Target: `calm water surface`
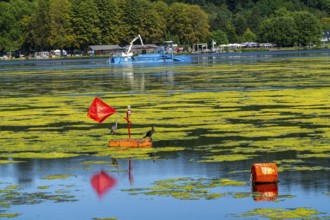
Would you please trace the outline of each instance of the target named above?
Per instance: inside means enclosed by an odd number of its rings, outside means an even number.
[[[254,191],[249,181],[251,165],[258,162],[270,162],[283,159],[296,159],[299,153],[293,150],[283,152],[263,153],[252,159],[229,162],[199,163],[201,151],[194,151],[194,147],[227,142],[220,138],[202,136],[207,131],[197,128],[191,136],[201,136],[190,140],[157,141],[157,132],[154,136],[154,147],[173,146],[185,147],[184,151],[164,153],[161,160],[131,160],[131,172],[129,172],[129,159],[117,159],[118,166],[112,166],[113,161],[108,157],[83,156],[63,159],[24,159],[26,163],[10,164],[0,164],[0,185],[1,189],[18,184],[22,193],[46,192],[50,194],[69,195],[68,201],[58,202],[46,199],[36,204],[25,203],[14,205],[7,209],[0,207],[0,213],[21,213],[16,219],[80,219],[107,218],[152,220],[157,219],[237,219],[244,218],[235,216],[257,208],[278,208],[293,209],[301,207],[314,209],[322,213],[318,217],[330,216],[330,157],[305,159],[306,166],[324,167],[320,170],[286,171],[279,173],[278,196],[277,201],[260,201],[253,196]],[[103,59],[92,59],[68,61],[19,61],[0,62],[0,87],[1,101],[3,105],[7,97],[30,97],[46,95],[57,96],[95,96],[105,94],[111,89],[112,94],[149,94],[155,92],[170,94],[174,92],[190,93],[203,91],[216,92],[221,91],[287,89],[300,87],[329,87],[328,76],[310,80],[308,84],[302,85],[294,79],[257,78],[263,84],[257,88],[251,84],[256,77],[251,75],[244,79],[239,75],[211,81],[207,81],[207,77],[217,73],[205,73],[204,79],[200,79],[193,69],[228,62],[234,66],[241,63],[256,64],[277,59],[283,59],[283,65],[287,65],[284,58],[307,57],[330,57],[330,51],[324,52],[275,54],[265,54],[242,56],[235,54],[231,56],[215,55],[196,56],[193,64],[173,66],[168,65],[153,71],[144,66],[124,67],[105,66]],[[132,195],[125,190],[136,188],[148,188],[159,180],[182,177],[215,179],[226,178],[248,183],[242,186],[225,186],[212,189],[212,191],[227,194],[221,198],[210,200],[205,199],[187,200],[163,196]],[[116,185],[100,198],[91,185],[90,179],[101,170],[105,170],[112,177],[116,179]],[[71,75],[55,74],[50,71],[59,69],[81,69],[82,73]],[[10,74],[6,71],[33,71],[50,69],[49,74]],[[71,174],[69,178],[49,180],[42,177],[58,174]],[[0,126],[3,131],[17,131],[25,129],[23,121],[21,127]],[[104,160],[105,164],[82,165],[83,161]],[[181,73],[179,68],[192,68],[190,72]],[[46,189],[36,190],[38,186],[50,186]],[[259,218],[258,215],[246,218]],[[292,83],[283,83],[290,79]],[[103,68],[109,68],[105,73]],[[245,196],[235,197],[239,194]]]

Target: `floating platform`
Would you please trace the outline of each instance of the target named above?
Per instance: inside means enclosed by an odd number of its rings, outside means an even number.
[[[152,140],[147,138],[128,138],[126,139],[118,139],[110,140],[108,144],[109,147],[122,147],[139,148],[148,148],[152,147]]]

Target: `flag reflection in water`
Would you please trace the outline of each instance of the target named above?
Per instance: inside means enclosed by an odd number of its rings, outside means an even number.
[[[117,181],[116,179],[109,175],[104,171],[101,171],[96,174],[92,176],[90,181],[93,188],[97,194],[100,198],[103,196],[116,185]]]

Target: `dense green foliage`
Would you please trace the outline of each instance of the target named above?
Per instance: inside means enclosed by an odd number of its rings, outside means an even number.
[[[166,0],[36,0],[9,0],[0,2],[0,48],[1,54],[9,50],[20,50],[31,51],[57,49],[78,49],[87,50],[89,45],[102,44],[115,44],[126,45],[139,33],[146,43],[159,43],[165,40],[173,40],[180,44],[190,45],[195,43],[215,40],[218,44],[250,41],[271,42],[283,46],[320,44],[322,30],[330,29],[330,0],[234,0],[184,0],[178,1]]]

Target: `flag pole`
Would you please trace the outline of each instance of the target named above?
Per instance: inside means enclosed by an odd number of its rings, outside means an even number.
[[[130,106],[128,106],[128,110],[126,112],[126,117],[122,115],[119,115],[127,121],[128,129],[128,133],[129,139],[131,137],[130,132],[130,124],[132,123],[129,119],[129,115],[131,115],[131,110]],[[120,114],[121,113],[117,112],[118,113]]]
[[[131,108],[129,105],[126,113],[126,118],[128,126],[128,134],[129,138],[131,138],[130,129],[130,125],[131,123],[129,119],[129,115],[131,115]]]

